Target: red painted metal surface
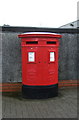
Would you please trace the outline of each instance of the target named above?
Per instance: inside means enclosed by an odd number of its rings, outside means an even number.
[[[33,34],[28,33],[26,34],[17,35],[21,38],[22,58],[22,84],[25,85],[39,86],[50,85],[57,84],[58,82],[58,51],[59,43],[58,39],[62,36],[57,34],[52,34],[46,33],[48,34],[43,33],[42,35],[42,33],[38,34],[34,33]]]
[[[61,35],[53,33],[40,32],[28,32],[30,33],[26,33],[18,35],[18,36],[22,38],[30,37],[34,38],[32,37],[46,37],[50,38],[51,37],[56,38],[60,38],[61,36]]]

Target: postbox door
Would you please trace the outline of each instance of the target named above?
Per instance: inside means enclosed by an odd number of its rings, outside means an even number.
[[[37,64],[38,68],[37,66],[38,70],[38,74],[37,78],[39,76],[38,80],[39,79],[38,81],[41,81],[39,82],[42,86],[42,84],[45,85],[51,85],[57,83],[57,79],[58,75],[57,70],[57,57],[56,59],[57,56],[56,55],[57,51],[53,49],[51,51],[49,46],[49,48],[45,47],[44,49],[44,47],[40,47],[37,52],[37,60],[38,58],[37,62],[38,66]]]
[[[24,58],[23,62],[24,60],[23,65],[23,83],[29,85],[51,85],[56,83],[57,81],[57,51],[53,50],[55,49],[50,50],[50,46],[48,49],[48,47],[44,47],[40,46],[41,47],[33,47],[33,49],[30,48],[32,47],[27,47],[29,48],[25,50],[27,51],[25,56],[25,54],[22,55],[24,55],[23,60]],[[25,53],[24,51],[23,53]]]
[[[53,48],[50,50],[48,50],[48,58],[49,58],[48,62],[49,60],[48,65],[48,78],[47,76],[49,83],[50,84],[56,84],[58,81],[58,68],[57,70],[58,66],[58,57],[57,48],[53,49]]]

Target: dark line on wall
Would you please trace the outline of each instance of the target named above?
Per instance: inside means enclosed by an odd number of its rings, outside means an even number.
[[[47,32],[60,33],[79,33],[79,29],[77,28],[71,29],[73,28],[50,28],[36,27],[16,27],[10,26],[6,27],[2,26],[2,31],[8,32],[6,31],[13,32],[23,32],[21,33],[26,32]]]

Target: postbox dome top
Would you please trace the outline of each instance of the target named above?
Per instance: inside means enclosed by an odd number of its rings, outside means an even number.
[[[61,38],[62,36],[60,34],[48,32],[28,32],[20,34],[17,36],[21,38],[32,37],[50,37]]]

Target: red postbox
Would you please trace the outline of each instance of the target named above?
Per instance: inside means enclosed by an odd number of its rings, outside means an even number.
[[[28,32],[30,33],[26,33],[18,35],[21,39],[22,57],[22,90],[23,97],[30,98],[47,98],[51,97],[59,95],[58,94],[58,54],[59,40],[57,39],[61,38],[61,35],[52,33],[36,32]]]

